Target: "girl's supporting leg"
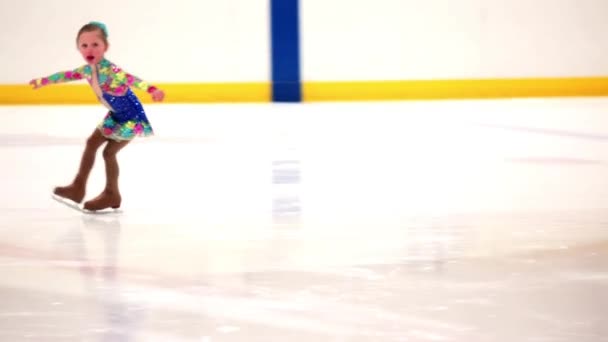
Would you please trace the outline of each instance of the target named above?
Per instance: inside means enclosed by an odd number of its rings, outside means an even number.
[[[111,207],[116,208],[120,207],[121,202],[121,198],[118,184],[119,172],[119,167],[117,159],[117,153],[129,143],[129,141],[119,141],[109,140],[103,151],[103,157],[105,162],[106,176],[106,185],[101,194],[94,199],[85,203],[84,208],[88,210],[100,210]]]

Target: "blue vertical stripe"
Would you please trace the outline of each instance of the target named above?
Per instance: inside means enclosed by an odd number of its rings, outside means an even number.
[[[299,0],[270,0],[271,4],[271,42],[272,76],[272,100],[276,102],[300,102],[302,97],[301,93],[300,64],[299,17]]]

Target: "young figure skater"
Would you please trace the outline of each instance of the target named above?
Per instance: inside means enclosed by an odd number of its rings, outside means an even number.
[[[164,92],[138,78],[126,72],[105,58],[105,53],[108,48],[108,32],[106,26],[99,22],[90,22],[82,27],[79,31],[76,39],[77,47],[87,64],[70,71],[61,71],[46,77],[31,80],[30,84],[36,89],[46,85],[77,80],[86,79],[102,104],[107,107],[109,111],[87,140],[77,175],[69,186],[54,188],[54,195],[69,199],[80,204],[85,197],[87,180],[94,163],[97,151],[102,144],[107,143],[103,151],[103,156],[105,163],[106,183],[105,188],[100,195],[84,204],[84,209],[94,211],[109,208],[119,208],[121,204],[121,197],[118,184],[119,168],[116,155],[123,148],[136,136],[144,137],[153,135],[153,130],[144,111],[142,104],[129,87],[134,86],[149,93],[154,101],[162,101],[164,97]]]

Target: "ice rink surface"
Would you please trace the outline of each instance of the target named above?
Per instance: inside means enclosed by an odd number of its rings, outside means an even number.
[[[152,138],[138,139],[119,153],[123,205],[119,213],[84,215],[50,199],[53,186],[69,184],[75,174],[85,140],[105,113],[102,106],[0,106],[0,341],[194,341],[198,342],[275,341],[350,341],[585,342],[608,341],[608,98],[557,98],[486,101],[469,101],[272,104],[147,105],[148,116],[157,134]],[[85,199],[95,197],[104,186],[103,161],[100,150]]]

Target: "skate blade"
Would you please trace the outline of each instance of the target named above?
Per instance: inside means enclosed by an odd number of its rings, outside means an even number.
[[[109,208],[107,209],[95,211],[87,210],[81,205],[68,199],[53,194],[52,197],[54,200],[70,208],[82,213],[92,215],[101,215],[114,214],[118,214],[122,213],[122,209],[113,209]]]

